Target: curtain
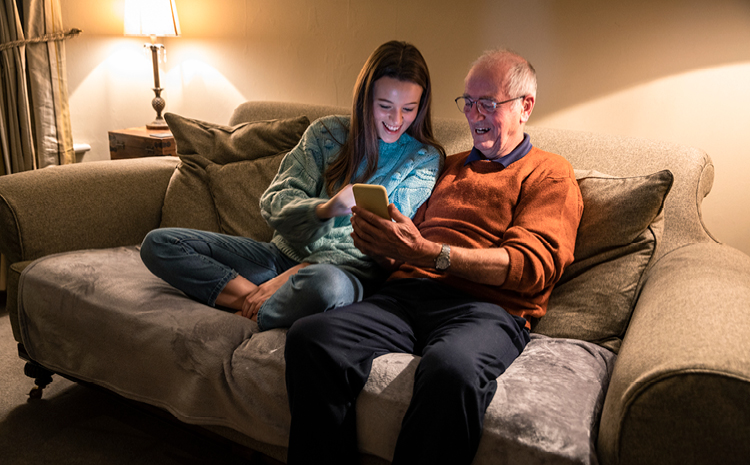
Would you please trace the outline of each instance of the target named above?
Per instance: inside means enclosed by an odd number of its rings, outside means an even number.
[[[75,162],[68,99],[64,39],[82,32],[74,29],[64,33],[59,0],[2,0],[0,11],[0,152],[0,176],[50,166]],[[0,255],[0,292],[6,289],[6,259]]]
[[[26,63],[24,46],[12,46],[6,49],[4,45],[14,42],[23,41],[24,36],[15,0],[4,0],[4,5],[0,14],[0,43],[4,46],[0,58],[0,74],[2,89],[0,96],[0,148],[2,149],[3,163],[1,174],[30,170],[34,168],[34,153],[27,87],[25,75]]]
[[[79,30],[63,31],[60,7],[60,0],[4,0],[0,14],[0,140],[2,154],[1,175],[75,162],[69,111],[64,39],[79,34]]]

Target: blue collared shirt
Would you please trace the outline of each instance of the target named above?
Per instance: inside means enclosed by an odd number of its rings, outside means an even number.
[[[530,136],[526,133],[524,133],[523,141],[512,151],[507,155],[493,161],[502,164],[506,168],[511,164],[519,160],[529,153],[532,147],[530,140]],[[464,166],[474,161],[481,160],[488,160],[476,147],[474,147],[466,159]]]

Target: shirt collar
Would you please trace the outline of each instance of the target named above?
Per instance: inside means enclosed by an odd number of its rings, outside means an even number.
[[[523,141],[512,151],[507,155],[493,161],[501,164],[506,168],[511,164],[519,160],[529,153],[532,147],[530,140],[530,136],[526,133],[524,133]],[[472,162],[480,160],[488,160],[475,146],[471,151],[464,164],[464,166]]]

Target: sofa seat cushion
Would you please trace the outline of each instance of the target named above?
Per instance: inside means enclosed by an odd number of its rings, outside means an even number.
[[[163,408],[185,423],[226,427],[273,446],[286,446],[290,419],[284,380],[284,349],[286,330],[259,331],[253,321],[197,303],[152,275],[142,263],[135,246],[74,252],[44,257],[25,268],[19,282],[19,318],[23,343],[32,358],[52,370],[108,388],[122,396]],[[599,417],[615,357],[614,353],[589,342],[535,335],[523,353],[498,380],[498,389],[486,415],[484,433],[475,464],[504,463],[532,464],[563,463],[596,464],[595,447]],[[413,376],[419,357],[391,353],[375,360],[371,376],[357,404],[358,432],[362,451],[390,461],[400,425],[411,396]]]

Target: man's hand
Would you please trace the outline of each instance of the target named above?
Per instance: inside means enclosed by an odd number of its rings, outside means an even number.
[[[404,262],[423,267],[430,267],[434,265],[434,258],[439,254],[441,245],[424,239],[412,221],[398,210],[393,203],[388,206],[390,215],[393,221],[384,219],[364,209],[354,206],[352,210],[353,214],[351,222],[354,230],[352,236],[354,245],[365,254],[372,257],[381,265],[392,267]]]
[[[350,184],[343,188],[330,199],[326,202],[317,206],[316,211],[317,216],[322,220],[326,220],[335,217],[347,215],[352,212],[352,208],[355,204],[354,196],[352,190],[352,185]]]
[[[378,262],[399,264],[405,262],[417,267],[429,269],[435,267],[435,259],[441,251],[441,244],[425,239],[411,220],[399,212],[392,203],[388,208],[393,221],[385,220],[374,214],[358,207],[353,207],[352,225],[354,230],[352,237],[357,248]],[[507,250],[503,247],[478,249],[451,246],[451,264],[448,273],[474,282],[499,286],[505,282],[508,273],[509,257]]]

